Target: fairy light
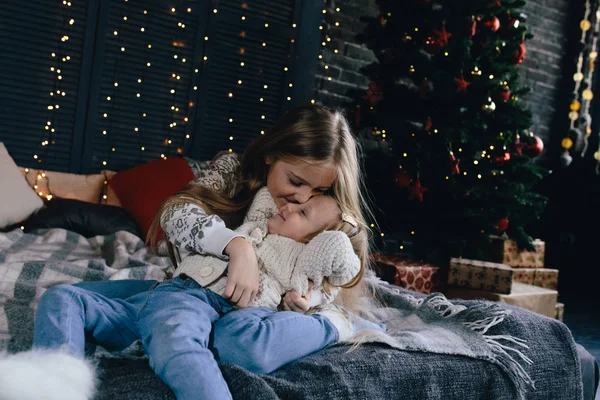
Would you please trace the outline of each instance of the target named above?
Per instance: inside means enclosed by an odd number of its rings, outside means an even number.
[[[69,40],[69,30],[76,24],[76,20],[68,15],[72,3],[68,1],[63,1],[65,15],[64,24],[65,33],[60,34],[60,41],[58,42],[56,50],[50,53],[51,63],[49,69],[55,76],[53,88],[48,94],[50,103],[46,107],[46,124],[42,131],[42,140],[40,140],[41,146],[44,148],[41,155],[33,154],[33,158],[40,165],[43,161],[43,157],[51,151],[49,147],[55,144],[55,137],[58,127],[55,123],[56,114],[60,108],[59,98],[66,97],[66,92],[62,89],[61,85],[63,78],[62,66],[71,60],[71,56],[65,53],[69,50],[64,47]]]
[[[563,158],[566,165],[570,164],[572,159],[569,153],[575,143],[583,138],[583,146],[580,154],[583,159],[589,149],[589,141],[592,131],[592,117],[590,111],[591,101],[593,97],[592,84],[593,76],[595,69],[595,63],[598,55],[597,46],[597,38],[600,31],[600,6],[596,9],[593,30],[591,32],[592,24],[590,18],[592,15],[591,4],[591,0],[586,0],[584,15],[579,24],[581,31],[580,39],[579,41],[583,50],[580,53],[577,60],[576,71],[573,77],[574,85],[573,92],[573,99],[569,107],[568,116],[570,121],[569,134],[576,136],[573,138],[566,136],[561,141],[561,146],[563,149]],[[597,162],[595,172],[600,175],[600,149],[593,154],[594,158]],[[589,39],[589,34],[592,37],[591,46],[587,48],[586,44]],[[588,87],[581,91],[583,83]],[[586,56],[586,48],[589,49],[589,53]],[[587,57],[588,62],[587,67],[585,62]]]

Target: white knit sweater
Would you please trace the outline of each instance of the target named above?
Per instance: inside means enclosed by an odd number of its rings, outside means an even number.
[[[324,277],[334,286],[340,286],[350,281],[360,271],[360,261],[353,250],[349,238],[341,231],[324,231],[317,235],[307,244],[300,243],[290,238],[268,233],[267,221],[277,213],[277,208],[273,199],[265,186],[257,192],[241,226],[235,230],[245,236],[255,248],[260,270],[260,280],[259,293],[250,305],[277,309],[285,292],[293,289],[304,295],[308,290],[308,280],[313,281],[315,289],[321,289]],[[189,255],[181,263],[175,274],[186,274],[203,286],[219,294],[223,294],[226,284],[227,261],[213,256],[203,255]]]

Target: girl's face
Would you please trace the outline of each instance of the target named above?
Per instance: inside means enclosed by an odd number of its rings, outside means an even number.
[[[303,242],[308,236],[322,231],[336,222],[340,220],[340,211],[336,202],[331,196],[315,196],[305,203],[301,204],[288,203],[279,209],[278,214],[268,220],[268,229],[270,234],[276,234],[287,237],[299,242]]]
[[[267,178],[267,187],[276,204],[279,209],[288,203],[302,204],[308,201],[313,196],[321,195],[330,188],[336,178],[335,167],[332,161],[326,161],[318,163],[309,163],[298,160],[287,158],[274,161],[268,158],[266,162],[269,166]]]

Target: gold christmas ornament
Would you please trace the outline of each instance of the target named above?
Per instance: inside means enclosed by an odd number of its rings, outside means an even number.
[[[570,109],[574,111],[577,111],[581,109],[581,104],[578,100],[574,100],[570,105]]]
[[[565,149],[569,149],[573,146],[573,142],[571,138],[564,138],[561,142],[562,147]]]
[[[582,92],[582,97],[586,100],[592,100],[593,98],[593,92],[591,90],[587,89]]]
[[[590,51],[589,57],[591,60],[595,60],[597,58],[598,54],[598,52],[596,51],[592,51],[591,53]]]
[[[578,72],[573,75],[573,79],[575,82],[579,82],[583,80],[584,78],[584,74],[580,72]]]
[[[580,27],[582,31],[586,31],[590,29],[591,27],[591,22],[588,20],[582,20],[580,23]]]
[[[596,151],[594,154],[594,159],[598,161],[600,161],[600,151]]]
[[[570,120],[573,121],[577,120],[579,116],[579,113],[576,111],[570,111],[568,115]]]

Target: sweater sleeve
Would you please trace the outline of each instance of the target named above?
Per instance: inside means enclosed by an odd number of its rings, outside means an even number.
[[[247,211],[242,225],[235,229],[235,231],[244,235],[250,239],[251,243],[256,244],[261,243],[262,241],[268,233],[268,220],[277,214],[277,207],[267,188],[263,187],[257,191],[251,204]]]
[[[161,216],[161,226],[166,236],[173,245],[187,252],[213,255],[224,259],[228,258],[222,252],[232,239],[243,235],[228,228],[220,217],[216,215],[208,215],[203,208],[195,204],[188,203],[178,205],[164,212]],[[223,194],[229,197],[235,196],[239,190],[240,163],[239,156],[233,153],[220,153],[210,163],[207,169],[200,171],[195,181],[196,184]]]

